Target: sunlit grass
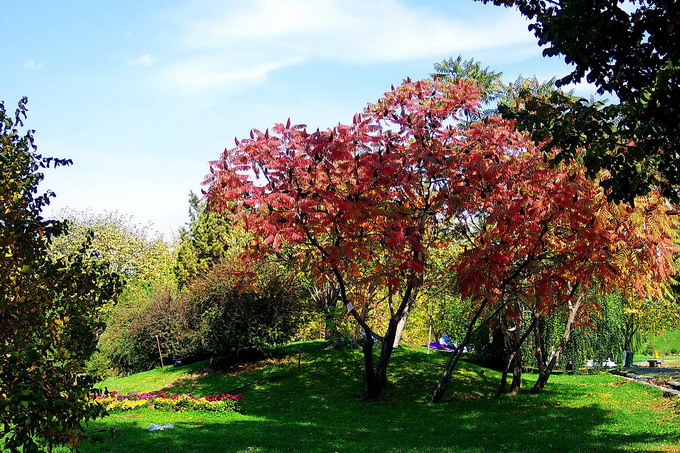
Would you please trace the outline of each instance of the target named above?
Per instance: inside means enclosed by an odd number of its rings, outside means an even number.
[[[103,382],[101,386],[110,390],[114,390],[123,393],[137,392],[139,393],[156,391],[165,388],[187,373],[192,371],[205,365],[205,361],[188,365],[179,367],[169,366],[162,368],[158,368],[124,377],[110,379]]]
[[[202,395],[229,391],[257,381],[239,391],[243,396],[241,413],[166,412],[144,409],[115,414],[88,426],[89,439],[80,447],[83,452],[122,452],[142,450],[146,453],[192,451],[307,451],[354,452],[358,451],[481,452],[513,451],[524,452],[571,451],[675,451],[680,445],[680,420],[677,403],[661,397],[661,392],[604,374],[584,376],[561,375],[553,377],[542,395],[522,394],[516,397],[491,398],[499,377],[497,372],[464,363],[454,377],[445,403],[433,404],[428,401],[446,356],[442,353],[428,355],[420,348],[399,348],[390,369],[390,383],[382,401],[364,401],[360,351],[330,351],[313,342],[290,346],[282,357],[240,373],[205,373],[195,369],[201,365],[179,369],[159,370],[106,382],[108,389],[124,392],[165,389],[172,392]],[[175,429],[150,433],[146,429],[152,423],[173,423]],[[532,376],[528,376],[525,387],[530,388]],[[300,371],[296,357],[298,350],[300,354]]]

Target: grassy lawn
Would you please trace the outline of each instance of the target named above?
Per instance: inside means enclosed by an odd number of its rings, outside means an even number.
[[[288,355],[260,366],[247,367],[239,372],[206,373],[197,365],[153,371],[105,382],[109,389],[123,392],[165,389],[176,393],[191,392],[196,395],[225,392],[264,377],[269,378],[243,389],[242,413],[167,412],[144,409],[114,414],[88,426],[88,439],[81,446],[82,452],[170,452],[305,451],[352,452],[359,451],[478,452],[519,451],[523,452],[582,451],[620,452],[625,451],[680,451],[680,407],[679,402],[662,397],[659,391],[604,374],[585,376],[554,375],[542,396],[524,394],[514,398],[491,399],[499,373],[463,363],[450,387],[447,402],[433,404],[427,402],[446,356],[442,353],[426,354],[422,349],[402,348],[396,352],[391,370],[391,381],[383,401],[362,401],[361,357],[359,351],[327,351],[318,343],[304,343],[287,348]],[[151,423],[176,425],[172,430],[152,432],[146,430]],[[301,368],[298,372],[297,349],[301,349]]]
[[[164,368],[157,368],[150,371],[139,373],[124,377],[109,379],[100,384],[110,390],[115,390],[121,393],[126,393],[137,392],[139,393],[155,391],[172,384],[183,376],[191,373],[195,370],[204,366],[208,362],[201,362],[180,367],[168,366]]]
[[[672,331],[668,331],[661,335],[649,338],[649,342],[653,345],[658,349],[666,350],[671,349],[675,349],[680,350],[680,330],[676,330]]]
[[[663,356],[663,367],[670,368],[680,368],[680,356]],[[652,355],[644,355],[640,357],[634,356],[634,362],[648,361],[654,358]],[[644,372],[644,366],[639,369]]]
[[[680,353],[671,354],[671,350],[680,351],[680,330],[674,330],[672,331],[667,331],[661,335],[649,337],[643,342],[644,348],[650,347],[658,351],[661,356],[675,364],[672,366],[680,366]],[[647,360],[654,358],[651,353],[645,354],[640,352],[635,354],[634,361]]]

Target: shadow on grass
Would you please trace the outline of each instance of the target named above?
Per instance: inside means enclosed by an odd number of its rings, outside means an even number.
[[[117,422],[113,434],[99,442],[89,442],[82,451],[142,451],[146,452],[205,451],[236,452],[252,447],[259,451],[416,451],[495,451],[591,451],[612,452],[644,450],[646,445],[675,445],[680,439],[677,434],[644,428],[612,429],[619,421],[613,418],[610,410],[597,404],[568,404],[582,396],[578,390],[565,385],[551,387],[544,395],[523,395],[513,398],[491,399],[499,378],[496,372],[466,364],[457,374],[449,390],[449,398],[445,403],[434,404],[427,402],[445,357],[410,349],[396,351],[389,386],[382,401],[366,401],[361,398],[363,394],[360,353],[350,351],[324,351],[317,345],[303,345],[301,368],[298,373],[296,359],[239,376],[208,375],[191,382],[180,382],[170,390],[174,392],[192,392],[197,395],[222,392],[268,377],[280,377],[260,381],[244,389],[242,415],[233,414],[223,421],[216,416],[207,416],[200,420],[178,420],[174,430],[152,433],[144,430],[140,422]]]

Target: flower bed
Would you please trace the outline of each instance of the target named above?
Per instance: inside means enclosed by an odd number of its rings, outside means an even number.
[[[120,394],[114,391],[107,394],[90,395],[96,403],[103,405],[109,411],[124,411],[141,407],[146,407],[151,409],[181,411],[186,410],[195,410],[220,412],[239,411],[241,395],[232,395],[224,393],[202,397],[195,397],[191,394],[174,395],[161,391],[157,392]]]

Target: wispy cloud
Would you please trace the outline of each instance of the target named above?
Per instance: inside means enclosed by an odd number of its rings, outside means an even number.
[[[468,50],[506,47],[525,42],[533,42],[534,38],[527,32],[525,22],[516,14],[495,14],[496,18],[480,17],[473,21],[441,16],[427,8],[410,7],[396,0],[378,0],[371,2],[352,0],[292,0],[284,2],[276,0],[258,0],[247,4],[244,8],[229,8],[211,17],[187,22],[187,34],[184,41],[187,46],[198,49],[225,48],[246,44],[257,47],[266,43],[286,52],[296,52],[308,57],[327,58],[353,63],[385,62],[432,56],[451,50]]]
[[[156,58],[148,54],[145,54],[131,61],[130,64],[138,66],[150,66],[154,64],[157,60]]]
[[[204,89],[232,89],[240,83],[250,84],[263,80],[269,72],[291,65],[312,61],[328,61],[360,65],[428,58],[512,48],[522,44],[535,44],[535,39],[526,29],[526,24],[519,15],[503,9],[495,8],[492,17],[458,18],[454,16],[456,8],[452,2],[451,16],[444,16],[428,8],[410,6],[399,0],[377,0],[369,2],[357,0],[258,0],[250,2],[222,2],[208,0],[199,7],[192,3],[192,9],[177,11],[171,18],[179,29],[177,36],[179,47],[176,61],[162,68],[161,75],[163,81],[175,87],[194,91]]]
[[[218,90],[235,92],[262,82],[271,71],[296,63],[296,61],[287,60],[283,58],[258,61],[251,58],[236,55],[228,57],[208,57],[204,56],[184,59],[163,68],[159,75],[161,81],[167,85],[180,88],[188,92],[195,92],[205,90]]]
[[[25,70],[41,70],[44,66],[43,64],[34,60],[28,60],[24,63],[23,68]]]

